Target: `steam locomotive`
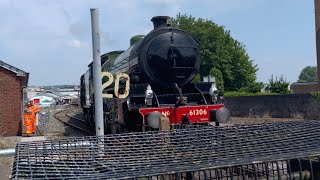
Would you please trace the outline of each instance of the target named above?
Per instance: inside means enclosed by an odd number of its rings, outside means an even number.
[[[145,36],[134,36],[130,41],[131,46],[125,51],[112,51],[101,56],[102,72],[108,72],[114,75],[122,73],[128,74],[125,76],[119,77],[114,85],[111,85],[110,77],[104,78],[102,83],[109,81],[108,85],[102,92],[114,98],[104,98],[103,102],[105,129],[106,133],[116,133],[159,129],[161,125],[160,119],[166,118],[171,125],[184,124],[212,124],[226,123],[230,118],[230,111],[224,107],[223,100],[223,92],[218,90],[212,82],[191,83],[200,67],[200,45],[198,41],[188,33],[180,29],[172,27],[168,22],[170,17],[164,16],[156,16],[151,19],[155,28]],[[80,83],[80,99],[85,118],[90,123],[94,124],[93,71],[93,64],[91,63],[87,72],[81,76]],[[125,94],[129,95],[125,98],[116,98],[121,94]]]

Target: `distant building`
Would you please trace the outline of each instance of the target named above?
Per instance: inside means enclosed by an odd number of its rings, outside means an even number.
[[[12,136],[21,134],[21,124],[23,117],[22,118],[23,110],[23,100],[26,94],[24,89],[26,88],[28,83],[29,73],[25,72],[2,61],[0,61],[0,136]]]
[[[76,86],[73,88],[65,88],[61,89],[63,88],[58,89],[59,93],[64,96],[78,96],[79,90],[80,89]]]
[[[32,100],[33,100],[35,104],[43,108],[44,107],[49,107],[53,104],[55,104],[56,100],[57,99],[52,98],[54,97],[42,95],[40,96],[36,96],[32,98],[29,99]]]
[[[44,92],[44,89],[43,89],[39,87],[29,87],[26,89],[27,95],[27,99],[33,98],[34,97]]]
[[[320,86],[319,82],[315,82],[299,83],[298,82],[296,83],[291,84],[291,88],[292,92],[298,94],[314,92],[319,92],[320,90]]]
[[[76,104],[78,103],[78,99],[79,89],[76,85],[74,88],[58,88],[50,90],[45,90],[41,88],[32,87],[28,87],[27,90],[27,95],[28,99],[33,100],[35,104],[39,105],[41,107],[49,107],[50,105],[67,104]]]

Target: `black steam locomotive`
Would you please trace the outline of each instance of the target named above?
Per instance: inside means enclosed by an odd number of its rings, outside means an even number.
[[[156,16],[151,19],[154,25],[154,30],[145,36],[136,36],[131,39],[131,46],[125,51],[115,51],[104,54],[101,58],[103,72],[109,72],[114,75],[124,73],[128,75],[120,77],[115,85],[107,86],[102,92],[114,98],[104,98],[104,117],[106,133],[115,133],[129,131],[143,131],[147,129],[160,129],[160,119],[164,117],[168,118],[171,124],[207,124],[214,122],[217,124],[227,122],[230,117],[230,112],[222,105],[223,93],[216,89],[214,82],[191,83],[200,67],[200,53],[199,44],[194,37],[182,30],[172,27],[168,24],[169,17],[165,16]],[[93,68],[91,63],[87,72],[81,76],[81,104],[87,121],[93,124],[94,120],[93,83]],[[125,98],[116,98],[121,94],[129,95]],[[111,77],[103,79],[103,83],[110,80]]]

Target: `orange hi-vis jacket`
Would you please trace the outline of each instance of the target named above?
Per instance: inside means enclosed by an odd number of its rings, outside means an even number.
[[[26,132],[24,132],[28,135],[32,134],[33,131],[32,128],[33,117],[31,111],[30,113],[26,112],[24,114],[24,124],[26,128]]]
[[[40,112],[42,110],[39,106],[35,105],[30,105],[26,108],[30,111],[31,111],[32,116],[35,118],[36,118],[36,113]]]
[[[36,123],[37,119],[36,117],[36,113],[40,112],[42,110],[39,106],[35,105],[30,105],[25,109],[29,112],[26,112],[24,115],[25,120],[26,132],[27,135],[36,132]]]

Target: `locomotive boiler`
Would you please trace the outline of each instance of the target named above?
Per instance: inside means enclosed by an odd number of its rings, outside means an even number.
[[[229,110],[225,108],[222,102],[223,98],[223,92],[216,89],[214,82],[191,83],[200,67],[200,45],[198,41],[188,33],[180,29],[172,27],[168,24],[169,17],[165,16],[156,16],[151,19],[155,28],[145,36],[136,36],[131,39],[131,46],[125,51],[115,51],[104,54],[101,58],[102,72],[108,72],[114,75],[124,73],[129,76],[118,80],[118,85],[108,85],[102,92],[109,94],[111,98],[104,98],[105,126],[107,133],[113,133],[131,131],[143,131],[147,129],[159,129],[160,125],[160,119],[164,117],[168,119],[172,125],[179,124],[207,124],[214,122],[217,124],[226,122],[230,119],[230,114]],[[81,103],[86,118],[91,124],[94,120],[93,85],[93,71],[91,62],[88,70],[81,78]],[[118,94],[128,93],[126,98],[116,98]],[[111,77],[104,77],[103,83],[110,80]]]

